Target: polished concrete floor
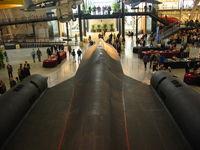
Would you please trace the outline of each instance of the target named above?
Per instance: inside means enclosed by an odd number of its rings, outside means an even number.
[[[49,87],[51,87],[67,79],[71,78],[75,74],[77,69],[78,69],[79,63],[77,60],[78,59],[76,56],[76,62],[74,62],[73,58],[67,52],[67,59],[62,62],[61,64],[54,68],[43,68],[42,66],[42,62],[39,62],[36,58],[36,63],[33,63],[33,61],[31,55],[32,47],[31,49],[25,48],[27,49],[7,50],[9,61],[9,62],[13,67],[13,74],[15,78],[17,75],[17,69],[19,68],[19,64],[22,63],[23,64],[26,60],[31,66],[31,74],[40,74],[48,77],[48,81]],[[121,62],[124,73],[128,76],[147,84],[150,84],[150,79],[152,75],[152,71],[148,68],[145,72],[144,66],[142,60],[138,58],[137,54],[133,54],[132,49],[135,44],[134,40],[131,38],[127,37],[126,40],[125,45],[125,49],[122,53],[121,58]],[[1,69],[0,72],[0,80],[3,80],[6,84],[8,90],[9,88],[9,80],[7,72],[7,69]],[[182,79],[184,74],[184,69],[173,69],[172,72]],[[46,49],[48,48],[39,48],[42,52],[42,60],[43,60],[47,58]],[[81,49],[83,50],[83,55],[85,50],[87,50],[89,44],[85,44]],[[194,90],[200,91],[200,87],[193,86]],[[72,46],[72,50],[73,48],[76,50],[80,47],[78,46]],[[67,47],[65,47],[66,52],[67,51]]]

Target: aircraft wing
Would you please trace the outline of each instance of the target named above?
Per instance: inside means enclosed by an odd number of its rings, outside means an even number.
[[[73,96],[74,85],[73,84],[73,79],[71,79],[60,84],[47,90],[46,91],[40,99],[36,107],[34,107],[30,114],[28,116],[25,120],[25,121],[20,127],[9,143],[5,148],[6,149],[25,150],[46,150],[57,149],[59,145],[66,123],[66,121],[71,100]]]
[[[132,150],[136,149],[143,150],[147,149],[152,150],[162,150],[166,149],[167,150],[171,149],[176,150],[190,150],[191,148],[185,138],[167,110],[165,106],[161,102],[158,97],[153,90],[151,86],[145,84],[128,77],[124,77],[123,91],[124,93],[125,108],[127,121],[127,126],[129,142],[130,146]]]
[[[110,146],[104,141],[107,137],[103,140],[101,136],[95,135],[91,136],[91,138],[87,137],[84,132],[91,132],[95,129],[95,126],[82,126],[74,123],[72,127],[67,127],[67,122],[73,96],[76,94],[76,89],[74,85],[74,79],[72,79],[47,90],[41,98],[36,106],[29,115],[5,148],[5,150],[50,150],[54,149],[63,150],[68,147],[68,142],[71,142],[70,147],[73,150],[77,150],[74,144],[81,147],[81,144],[87,147],[87,150],[94,150],[93,147],[97,150],[111,150],[102,147]],[[124,76],[122,80],[117,82],[113,83],[114,88],[110,91],[114,98],[118,97],[117,101],[122,97],[124,97],[125,107],[125,114],[127,123],[125,127],[127,131],[128,141],[131,150],[137,149],[142,150],[159,150],[163,149],[178,150],[190,150],[191,148],[176,125],[173,121],[166,109],[160,102],[153,92],[151,87],[128,77]],[[111,127],[108,131],[104,129],[104,126],[96,131],[106,135],[115,125],[114,121],[120,121],[125,122],[119,119],[122,118],[124,114],[113,116],[113,119],[111,123],[107,122]],[[75,134],[74,136],[66,129],[75,127],[84,130],[82,136]],[[124,145],[126,145],[125,141],[118,141],[118,143],[112,143],[123,149]],[[119,129],[118,134],[122,136],[125,131],[124,129]],[[87,146],[81,142],[81,138],[83,141],[88,140]],[[74,118],[77,123],[79,118]],[[114,103],[112,107],[118,107]],[[86,124],[90,122],[90,120],[86,120]],[[76,143],[76,137],[80,143]],[[102,125],[101,121],[97,122]],[[120,92],[119,95],[115,92]],[[68,135],[72,136],[71,139]],[[123,92],[119,91],[123,89]],[[121,123],[119,122],[118,127]],[[125,138],[120,139],[124,140]]]

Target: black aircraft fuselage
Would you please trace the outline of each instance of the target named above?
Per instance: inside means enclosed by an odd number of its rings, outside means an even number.
[[[124,75],[117,52],[112,46],[100,41],[99,45],[95,45],[86,50],[82,61],[76,74],[73,78],[51,88],[47,89],[39,99],[37,103],[21,124],[16,131],[4,146],[3,150],[148,150],[190,150],[191,148],[165,108],[160,102],[150,86],[130,78]]]

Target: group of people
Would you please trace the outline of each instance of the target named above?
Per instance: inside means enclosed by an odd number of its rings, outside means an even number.
[[[31,53],[32,58],[34,63],[35,63],[35,60],[37,54],[38,61],[41,62],[41,58],[42,54],[41,50],[38,48],[36,52],[34,49],[33,49]]]
[[[12,65],[8,63],[5,67],[7,69],[9,81],[10,87],[11,88],[16,85],[16,83],[21,81],[28,76],[32,75],[31,74],[30,72],[31,68],[30,65],[26,60],[24,64],[20,64],[18,69],[17,70],[17,74],[18,76],[14,78],[13,75],[13,69]],[[54,45],[56,46],[52,46],[48,48],[47,49],[47,54],[49,58],[53,53],[55,51],[58,56],[59,54],[59,50],[64,50],[64,45]],[[71,47],[70,45],[68,48],[70,55],[72,55],[75,62],[75,57],[77,54],[78,58],[79,63],[80,62],[82,53],[81,49],[78,49],[76,53],[74,48],[73,50],[69,50],[72,48]],[[38,48],[36,52],[34,49],[31,51],[31,55],[33,59],[34,64],[37,55],[39,63],[41,60],[42,53],[40,49]],[[0,80],[0,94],[2,94],[6,92],[6,85],[4,81]],[[3,52],[4,57],[8,57],[6,52],[5,55]],[[5,59],[8,60],[8,58]]]
[[[113,10],[110,5],[108,6],[101,6],[103,7],[99,6],[95,6],[95,4],[93,7],[89,6],[88,9],[85,9],[85,13],[89,12],[87,13],[91,14],[93,13],[94,15],[99,14],[97,15],[102,15],[111,14],[111,10],[112,11],[116,12],[117,10],[118,9],[114,7]],[[155,9],[155,8],[151,6],[153,5],[145,5],[143,11],[148,12],[154,11]],[[125,6],[125,11],[129,12],[128,11],[128,8],[126,7]],[[132,9],[134,9],[133,7]],[[119,4],[120,6],[120,3]]]
[[[12,64],[11,66],[8,62],[8,56],[6,51],[4,51],[3,54],[7,63],[8,63],[7,66],[5,64],[4,67],[6,67],[8,73],[9,81],[11,89],[15,84],[16,86],[16,83],[13,77],[13,71]],[[0,81],[0,94],[4,94],[5,93],[7,88],[6,87],[5,83],[1,80]]]
[[[111,33],[106,41],[108,43],[112,45],[113,45],[113,46],[117,51],[119,55],[120,57],[121,55],[122,47],[122,43],[123,45],[125,41],[123,38],[121,40],[121,34],[118,33],[116,37],[116,35]]]
[[[185,25],[189,27],[193,27],[196,28],[200,27],[200,22],[198,20],[192,21],[194,20],[187,20],[186,22],[185,20]]]
[[[56,53],[61,50],[64,51],[64,45],[63,44],[61,45],[55,45],[47,48],[46,52],[48,57],[48,58],[55,52]]]
[[[107,39],[106,40],[105,38],[105,33],[104,31],[101,35],[99,32],[98,37],[100,39],[105,39],[106,44],[107,43],[111,44],[117,51],[120,57],[122,49],[122,43],[123,45],[125,41],[122,37],[121,39],[121,34],[118,33],[117,35],[110,33]],[[91,37],[90,35],[88,38],[89,44],[90,46],[94,44],[94,42]]]
[[[147,34],[143,34],[141,38],[137,38],[136,40],[136,44],[137,48],[139,46],[145,47],[147,43]],[[153,46],[152,42],[153,42],[153,39],[149,39],[152,40],[150,43],[151,43],[151,46]],[[152,38],[152,34],[148,37]]]
[[[200,66],[200,62],[191,63],[187,62],[189,63],[186,63],[185,68],[185,73],[189,73],[200,74],[199,70]]]
[[[90,46],[91,46],[95,43],[92,39],[90,35],[89,34],[88,41]]]
[[[2,51],[0,49],[0,69],[5,67],[4,58],[6,62],[10,61],[8,60],[8,56],[6,50]]]
[[[17,84],[17,82],[20,82],[21,81],[28,76],[32,75],[31,74],[30,71],[31,67],[30,69],[30,65],[26,60],[24,64],[25,65],[21,64],[20,63],[19,67],[17,71],[18,76],[14,78],[13,75],[13,69],[12,65],[8,64],[7,65],[6,67],[8,74],[9,81],[10,87],[11,88]],[[1,80],[0,81],[0,94],[4,94],[5,93],[7,88],[6,87],[5,83]]]
[[[163,65],[162,56],[161,56],[158,54],[152,54],[151,56],[150,54],[150,58],[148,55],[144,55],[143,57],[144,67],[146,71],[147,67],[147,64],[150,63],[149,68],[152,69],[153,73],[154,71],[163,70],[169,70],[167,71],[171,72],[171,67],[167,67],[167,68]]]
[[[150,11],[148,12],[152,11],[152,5],[147,5],[149,6],[145,5],[144,8],[144,9],[145,12]],[[155,9],[154,6],[153,9]]]
[[[175,43],[188,44],[192,44],[194,46],[199,46],[200,44],[200,30],[198,29],[193,29],[195,30],[186,31],[188,30],[184,31],[181,31],[176,34],[170,38],[172,39],[170,40],[174,40]]]
[[[89,7],[88,10],[89,14],[92,14],[92,12],[95,16],[97,14],[101,15],[102,13],[102,15],[106,14],[110,14],[112,10],[111,7],[112,6],[101,6],[103,7],[97,6],[96,8],[95,4],[93,7]]]
[[[116,38],[114,40],[113,45],[112,43],[113,46],[117,51],[119,55],[120,56],[121,56],[122,46],[122,42],[126,42],[122,39],[122,41],[120,37],[122,36],[119,34],[117,34]]]
[[[18,69],[18,76],[20,81],[21,81],[28,76],[30,76],[31,75],[30,70],[31,69],[30,65],[26,60],[24,64],[25,65],[21,64],[20,65]]]
[[[80,48],[76,51],[78,52],[76,52],[74,48],[73,50],[69,44],[68,49],[69,55],[72,55],[73,57],[73,61],[76,62],[76,54],[77,54],[78,58],[78,62],[82,61],[81,60],[82,50]]]

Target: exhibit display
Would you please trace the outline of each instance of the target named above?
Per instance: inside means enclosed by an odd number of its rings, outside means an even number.
[[[44,60],[43,63],[43,67],[47,67],[48,68],[57,66],[62,60],[66,59],[66,52],[65,51],[61,51],[59,52],[58,52],[60,56],[58,58],[58,54],[52,54],[49,58]]]

